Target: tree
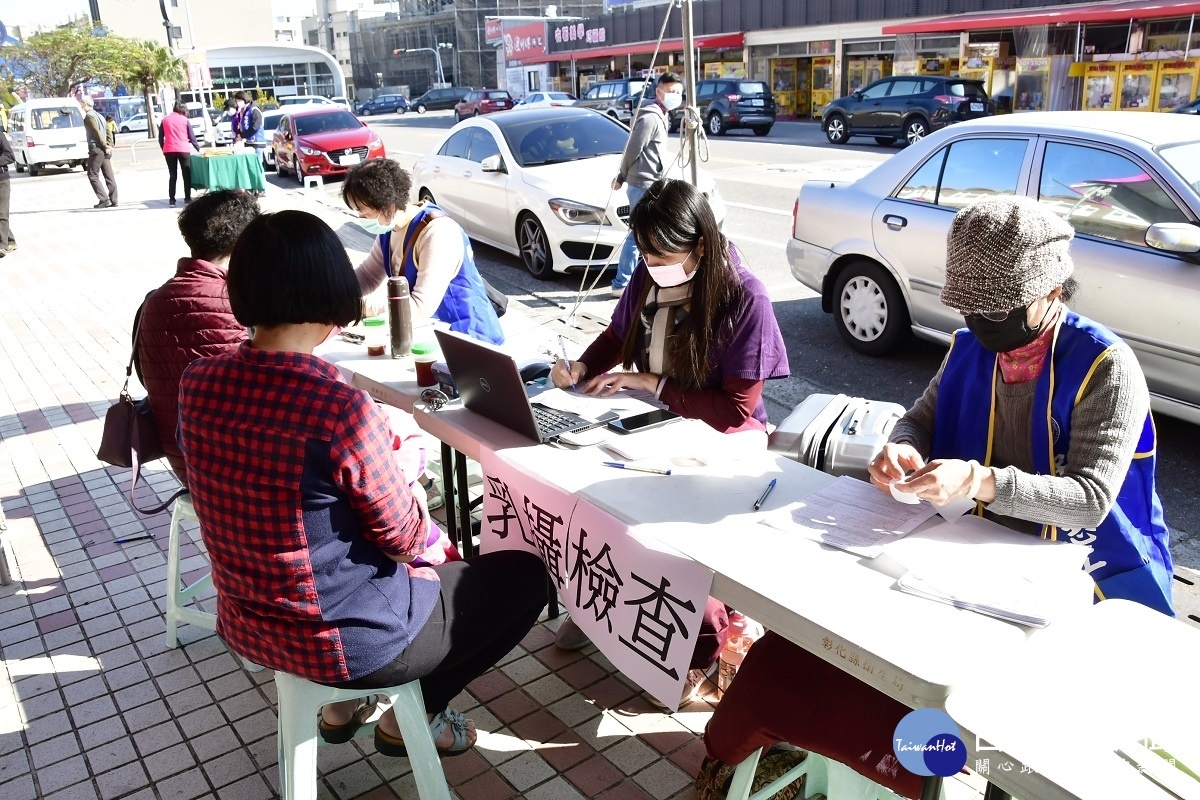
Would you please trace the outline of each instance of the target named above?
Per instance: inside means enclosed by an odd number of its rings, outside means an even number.
[[[129,40],[93,31],[85,20],[77,23],[30,36],[21,45],[5,45],[0,48],[5,81],[24,85],[32,92],[50,97],[64,97],[69,95],[73,87],[81,83],[118,81],[126,70],[123,60],[128,50]]]
[[[134,42],[128,49],[123,79],[127,84],[141,86],[144,98],[147,116],[147,136],[154,139],[157,135],[157,126],[152,113],[154,96],[159,88],[164,85],[182,86],[187,79],[187,71],[185,62],[166,47],[151,41]]]

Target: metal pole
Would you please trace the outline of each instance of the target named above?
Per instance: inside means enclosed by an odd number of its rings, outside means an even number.
[[[1184,51],[1184,58],[1186,58],[1190,55],[1191,43],[1195,20],[1196,15],[1193,13],[1190,18],[1187,39],[1185,42]]]
[[[433,50],[435,57],[436,65],[438,74],[439,82],[444,85],[445,83],[442,61],[440,55],[440,43],[435,42],[436,47]]]
[[[688,106],[695,112],[696,93],[695,46],[693,30],[692,0],[682,0],[682,18],[685,82],[688,99]],[[698,186],[698,152],[697,143],[698,131],[693,123],[697,117],[696,113],[684,113],[686,142],[685,147],[690,149],[691,155],[689,162],[689,181],[694,186]]]

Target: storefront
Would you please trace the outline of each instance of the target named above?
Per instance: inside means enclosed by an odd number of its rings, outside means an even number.
[[[1164,0],[1151,4],[1140,2],[1081,3],[1048,8],[960,15],[885,26],[883,31],[898,36],[896,71],[902,71],[900,45],[908,38],[955,35],[969,39],[958,74],[982,80],[1001,111],[1068,110],[1169,111],[1193,100],[1200,85],[1200,31],[1196,25],[1200,4],[1191,0]]]
[[[259,45],[238,45],[208,48],[201,56],[211,80],[211,90],[206,86],[182,93],[183,99],[209,101],[210,93],[228,98],[236,91],[261,92],[277,99],[294,95],[344,96],[346,91],[345,76],[333,56],[318,48],[295,44],[281,45],[263,44]]]

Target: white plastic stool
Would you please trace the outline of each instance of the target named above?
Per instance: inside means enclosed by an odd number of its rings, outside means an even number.
[[[823,794],[830,800],[901,800],[897,795],[841,763],[810,751],[803,762],[753,795],[750,790],[762,751],[760,749],[747,758],[736,768],[726,800],[766,800],[802,776],[807,776],[802,796],[806,798],[818,794]],[[941,800],[945,800],[944,786],[940,794]]]
[[[425,708],[418,681],[392,687],[369,690],[342,689],[314,683],[276,670],[274,676],[278,698],[278,752],[281,800],[314,800],[317,796],[317,746],[322,743],[316,722],[320,708],[329,703],[360,698],[367,694],[387,696],[390,701],[406,745],[420,800],[449,800],[450,794],[434,742],[429,731]],[[374,730],[374,724],[367,724],[357,731],[360,736]]]
[[[323,186],[323,178],[319,175],[305,175],[303,178],[303,190],[320,190]]]
[[[167,572],[166,615],[166,643],[168,648],[176,648],[178,643],[176,632],[177,624],[188,623],[210,630],[215,630],[216,615],[196,609],[185,607],[197,594],[212,585],[211,572],[189,586],[180,588],[179,552],[180,546],[180,528],[183,520],[197,520],[191,498],[185,494],[175,500],[170,527]]]

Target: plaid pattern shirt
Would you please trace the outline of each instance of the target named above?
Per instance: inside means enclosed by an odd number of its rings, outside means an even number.
[[[181,380],[179,438],[186,460],[192,498],[209,554],[218,601],[217,632],[235,652],[264,666],[316,681],[334,683],[361,678],[384,666],[401,653],[427,619],[438,599],[439,587],[434,572],[394,562],[389,555],[419,555],[425,548],[426,520],[394,460],[386,418],[365,393],[341,382],[336,367],[313,355],[258,350],[245,343],[234,352],[193,362]]]

